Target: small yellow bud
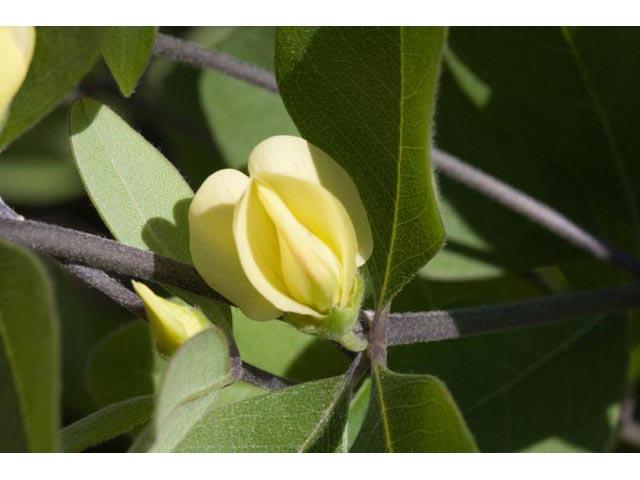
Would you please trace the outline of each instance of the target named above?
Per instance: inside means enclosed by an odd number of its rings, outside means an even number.
[[[143,301],[151,329],[153,333],[158,350],[162,355],[171,356],[183,343],[203,330],[212,326],[206,317],[197,309],[173,302],[157,295],[145,285],[136,281],[132,281],[135,292]]]
[[[36,35],[34,27],[0,27],[0,126],[4,119],[8,111],[11,102],[15,96],[23,82],[27,74],[33,54],[35,46]]]
[[[373,247],[372,236],[365,209],[353,180],[340,166],[323,151],[298,137],[276,136],[263,141],[251,152],[248,167],[250,177],[236,170],[227,169],[216,172],[205,181],[196,194],[189,211],[190,247],[194,266],[209,285],[233,302],[250,318],[257,320],[269,320],[283,316],[285,320],[304,331],[342,342],[348,348],[358,350],[364,348],[363,342],[353,338],[352,327],[358,312],[362,295],[362,281],[357,270],[369,257]]]

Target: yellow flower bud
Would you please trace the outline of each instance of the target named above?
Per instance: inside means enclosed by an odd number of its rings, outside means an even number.
[[[301,330],[336,340],[355,350],[364,348],[364,344],[353,337],[351,330],[359,309],[362,295],[362,282],[357,270],[369,257],[373,247],[372,236],[365,209],[353,180],[340,166],[323,151],[300,138],[291,136],[274,136],[260,143],[250,154],[248,166],[249,176],[232,169],[220,170],[209,177],[198,190],[189,210],[190,246],[194,266],[209,285],[233,302],[250,318],[257,320],[270,320],[281,316]]]
[[[151,330],[155,339],[158,350],[162,355],[171,356],[183,343],[203,330],[212,326],[206,317],[197,309],[173,302],[157,295],[145,285],[136,281],[132,281],[135,292],[143,301]]]
[[[34,50],[36,36],[34,27],[0,27],[0,124],[4,121],[11,102],[22,84],[26,76],[30,65]]]

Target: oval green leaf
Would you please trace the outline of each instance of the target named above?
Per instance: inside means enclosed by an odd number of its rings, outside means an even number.
[[[374,366],[369,411],[352,450],[356,452],[398,452],[477,452],[477,446],[445,384],[435,377],[428,375],[405,375],[392,372],[380,366]]]
[[[0,431],[0,452],[52,452],[58,449],[57,434],[61,420],[60,415],[60,344],[58,323],[53,303],[53,294],[44,268],[36,258],[22,249],[0,242],[0,333],[0,409],[2,420]]]
[[[304,383],[281,391],[260,396],[213,410],[199,421],[176,447],[175,451],[182,452],[326,452],[335,452],[343,439],[343,434],[347,419],[350,380],[345,380],[344,376]]]
[[[131,246],[151,250],[190,263],[187,217],[188,208],[193,192],[173,165],[158,151],[109,108],[91,99],[80,99],[72,107],[70,124],[71,144],[76,164],[91,200],[112,233],[117,239]]]
[[[63,98],[91,69],[100,52],[101,28],[89,27],[38,27],[34,56],[26,79],[11,105],[9,115],[3,129],[0,132],[0,151],[43,117],[57,105]]]
[[[147,422],[151,416],[153,405],[153,396],[143,396],[133,398],[111,405],[92,414],[64,428],[61,432],[61,439],[64,452],[79,452],[131,431]]]
[[[389,27],[363,28],[328,27],[314,28],[278,28],[276,39],[276,73],[282,98],[301,135],[327,152],[349,172],[355,181],[368,212],[374,238],[374,252],[367,265],[378,309],[388,303],[402,287],[440,248],[444,239],[444,232],[437,205],[430,162],[431,124],[442,51],[446,35],[446,28]]]
[[[171,451],[212,406],[223,387],[232,382],[230,369],[229,350],[226,338],[222,332],[214,327],[202,332],[184,344],[172,358],[167,368],[158,396],[153,420],[155,441],[153,451]]]
[[[107,29],[102,39],[102,54],[123,95],[128,98],[133,92],[140,78],[148,65],[158,29],[152,26],[120,27],[113,26]]]
[[[86,189],[95,207],[111,232],[116,239],[131,246],[149,250],[190,264],[188,220],[188,209],[194,193],[174,166],[157,150],[109,108],[91,99],[81,99],[74,104],[71,112],[70,129],[72,149],[76,164]],[[170,289],[190,303],[199,305],[210,320],[230,330],[230,309],[210,299],[176,289]]]

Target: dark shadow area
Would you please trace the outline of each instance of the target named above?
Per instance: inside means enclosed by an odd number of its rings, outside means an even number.
[[[546,439],[555,443],[546,447],[551,450],[573,448],[600,451],[609,449],[608,440],[616,433],[611,418],[611,408],[618,403],[625,389],[628,357],[627,332],[624,319],[620,317],[595,318],[520,329],[507,332],[477,335],[482,330],[518,321],[525,327],[528,321],[537,319],[535,309],[526,309],[527,316],[522,318],[519,311],[507,311],[488,319],[477,319],[463,312],[441,322],[435,320],[429,331],[458,332],[476,335],[456,339],[392,347],[389,352],[389,368],[405,373],[431,374],[441,378],[447,385],[463,413],[482,451],[497,452],[522,450]],[[435,281],[417,277],[393,301],[392,311],[419,311],[462,308],[526,300],[547,294],[540,286],[521,276],[507,275],[494,279],[453,282]]]
[[[69,125],[69,132],[71,136],[82,132],[89,128],[98,114],[103,107],[100,103],[90,98],[82,98],[73,103],[71,110]]]
[[[436,145],[555,208],[580,225],[624,249],[631,245],[628,225],[632,223],[628,198],[624,194],[606,135],[567,41],[559,28],[484,28],[452,28],[449,37],[449,46],[469,74],[460,73],[445,62],[436,114]],[[637,128],[640,100],[637,90],[637,79],[640,73],[640,56],[623,45],[638,44],[638,33],[632,29],[600,28],[573,31],[575,43],[601,102],[606,105],[609,124],[618,146],[627,145],[622,161],[629,173],[638,173],[633,159],[638,156]],[[551,234],[476,193],[440,174],[440,193],[455,207],[456,213],[500,255],[502,264],[517,268],[547,264],[576,256],[577,250]],[[474,103],[472,82],[481,82],[491,93],[485,106]]]
[[[346,371],[350,363],[350,358],[344,353],[336,348],[332,343],[322,340],[316,339],[306,348],[301,353],[291,364],[285,373],[285,377],[297,381],[307,381],[341,375]]]
[[[145,224],[142,231],[142,237],[149,249],[165,256],[170,257],[185,263],[191,263],[189,252],[189,237],[188,214],[191,198],[178,201],[174,206],[173,211],[173,222],[164,218],[156,217],[149,219]]]
[[[495,265],[507,269],[508,265],[504,261],[499,254],[480,249],[463,244],[454,240],[447,240],[443,248],[464,256],[469,258],[472,260],[477,260],[486,263]]]
[[[149,327],[144,320],[135,320],[115,330],[96,344],[87,360],[86,375],[88,389],[100,408],[135,397],[154,394],[155,390],[154,376],[159,373],[160,362]]]
[[[615,433],[609,410],[620,401],[626,385],[627,351],[619,347],[625,342],[625,325],[623,319],[608,318],[601,320],[565,322],[561,324],[438,342],[390,348],[389,367],[400,372],[430,374],[441,378],[451,391],[474,435],[482,452],[507,452],[530,448],[541,441],[553,439],[555,443],[551,450],[573,448],[603,452],[609,448],[608,441]],[[605,371],[610,374],[595,375]]]
[[[62,376],[63,424],[67,425],[96,410],[98,406],[88,390],[85,375],[85,365],[94,347],[106,336],[132,319],[130,313],[64,270],[59,265],[47,261],[48,271],[52,277],[56,301],[59,314],[62,346]]]
[[[2,433],[0,433],[0,452],[7,453],[29,452],[29,445],[27,436],[21,415],[16,413],[21,411],[20,404],[20,400],[16,383],[11,374],[12,370],[11,361],[9,355],[4,346],[4,342],[0,340],[0,412],[2,412]]]

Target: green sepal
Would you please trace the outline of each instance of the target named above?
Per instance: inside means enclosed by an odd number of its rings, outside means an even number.
[[[357,275],[351,298],[347,306],[342,308],[335,308],[325,316],[320,318],[312,316],[291,313],[287,313],[283,316],[283,320],[303,332],[309,334],[337,342],[347,349],[356,352],[363,351],[367,346],[367,339],[353,331],[357,321],[363,297],[365,282],[361,276]]]

